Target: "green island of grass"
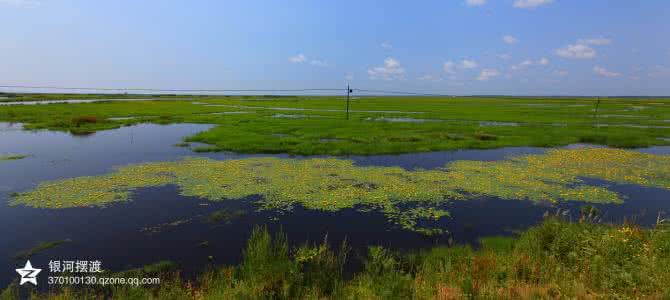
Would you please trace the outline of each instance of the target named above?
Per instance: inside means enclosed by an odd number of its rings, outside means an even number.
[[[476,149],[521,146],[551,147],[576,143],[591,143],[623,148],[670,145],[670,101],[666,98],[604,98],[595,110],[597,99],[581,98],[441,97],[363,97],[352,100],[349,120],[345,120],[345,102],[342,97],[248,96],[185,96],[194,100],[146,101],[109,101],[96,103],[0,106],[0,121],[25,123],[25,129],[48,129],[83,134],[147,122],[160,124],[177,123],[214,124],[214,128],[187,138],[185,142],[198,142],[212,145],[196,151],[233,151],[243,153],[284,153],[305,155],[326,154],[334,155],[357,154],[367,155],[421,152],[457,149]],[[61,94],[50,98],[61,98]]]
[[[0,161],[17,160],[23,159],[29,156],[27,155],[0,155]]]
[[[32,297],[36,299],[205,299],[668,299],[670,295],[670,228],[663,220],[655,228],[643,229],[629,224],[619,225],[599,225],[586,222],[572,223],[550,218],[514,238],[494,237],[481,239],[481,248],[475,249],[468,246],[441,247],[406,253],[400,253],[376,246],[370,247],[361,271],[346,275],[344,267],[351,256],[345,243],[339,250],[332,250],[327,243],[290,248],[287,237],[280,233],[274,237],[264,228],[255,229],[243,251],[242,262],[236,266],[215,267],[203,273],[194,281],[187,281],[180,278],[175,266],[165,262],[139,269],[108,275],[113,277],[160,278],[160,284],[136,286],[131,285],[68,287],[42,294],[33,291]],[[0,300],[20,299],[18,283],[13,283],[0,294]]]
[[[38,253],[43,252],[50,249],[55,248],[64,244],[72,242],[70,239],[61,240],[46,242],[41,242],[36,246],[30,249],[18,252],[14,255],[14,259],[21,260],[29,259],[32,256]]]
[[[624,199],[606,187],[587,184],[582,178],[593,178],[612,182],[670,189],[670,157],[617,149],[597,148],[585,148],[569,150],[550,150],[544,154],[520,156],[492,162],[474,161],[456,161],[434,170],[408,170],[398,167],[363,167],[354,165],[352,161],[333,158],[300,159],[252,158],[233,160],[218,160],[203,158],[188,158],[179,161],[146,163],[119,167],[110,174],[72,178],[40,183],[34,190],[15,194],[10,204],[55,209],[75,207],[104,206],[117,202],[130,200],[134,189],[170,185],[178,186],[182,195],[200,197],[215,201],[238,199],[261,194],[260,209],[289,210],[296,205],[315,210],[336,211],[346,208],[363,209],[377,209],[386,215],[388,219],[404,228],[430,234],[441,233],[439,228],[417,226],[417,220],[438,220],[449,215],[439,207],[449,201],[469,199],[474,196],[488,196],[508,199],[555,202],[560,201],[578,201],[596,203],[621,203]]]

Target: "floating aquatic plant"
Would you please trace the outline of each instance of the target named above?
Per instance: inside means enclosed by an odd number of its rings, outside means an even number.
[[[18,155],[0,155],[0,161],[7,160],[18,160],[23,159],[29,156],[27,155],[20,155],[16,154]]]
[[[15,196],[11,203],[43,208],[62,208],[86,206],[103,206],[116,202],[129,200],[134,189],[173,184],[179,186],[181,195],[202,197],[214,201],[243,198],[254,195],[261,195],[260,208],[265,209],[289,209],[298,204],[310,209],[336,211],[346,208],[373,208],[382,211],[390,219],[405,228],[416,228],[418,219],[438,219],[448,214],[437,209],[447,201],[468,199],[473,196],[482,196],[537,201],[579,201],[595,203],[619,203],[623,201],[620,195],[601,186],[590,185],[581,178],[591,178],[615,182],[670,189],[670,157],[616,149],[586,148],[571,150],[551,150],[544,154],[521,156],[499,161],[457,161],[435,170],[408,170],[398,167],[363,167],[354,165],[352,161],[332,158],[299,159],[253,158],[234,160],[216,160],[204,158],[188,158],[179,161],[140,164],[121,167],[108,175],[71,178],[41,183],[36,189]]]

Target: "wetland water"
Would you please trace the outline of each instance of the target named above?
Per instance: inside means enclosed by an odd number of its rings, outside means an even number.
[[[49,131],[25,131],[17,124],[0,123],[0,154],[25,154],[28,158],[0,162],[0,233],[3,237],[0,249],[0,286],[5,286],[17,277],[13,267],[23,265],[24,261],[12,258],[17,252],[31,248],[42,242],[70,239],[70,243],[33,255],[30,260],[37,268],[46,268],[49,260],[101,260],[105,269],[120,270],[165,260],[175,261],[188,275],[200,271],[207,264],[232,264],[237,262],[253,226],[266,225],[273,231],[284,230],[293,244],[322,241],[326,233],[331,244],[338,245],[346,238],[354,252],[351,258],[363,253],[368,245],[382,245],[397,249],[416,249],[452,242],[476,244],[477,238],[494,235],[509,235],[539,222],[546,211],[555,212],[559,208],[568,210],[574,219],[585,202],[566,202],[553,205],[529,201],[503,200],[492,197],[478,197],[465,201],[457,200],[444,203],[443,208],[452,216],[439,219],[438,225],[448,230],[448,234],[428,236],[400,228],[379,211],[364,212],[352,208],[330,211],[308,209],[298,206],[289,211],[258,210],[259,196],[251,196],[240,200],[210,201],[206,198],[183,196],[175,185],[141,188],[132,193],[131,201],[108,204],[105,208],[81,207],[58,209],[34,208],[22,205],[10,206],[11,193],[34,189],[40,182],[82,176],[96,176],[111,172],[115,166],[152,162],[174,161],[189,156],[197,156],[220,160],[256,157],[290,158],[286,155],[245,155],[229,153],[196,153],[187,147],[174,147],[182,138],[210,128],[206,125],[185,124],[163,125],[144,124],[96,133],[88,136],[74,136],[66,133]],[[485,150],[467,150],[395,155],[340,157],[354,161],[355,166],[397,166],[408,170],[442,168],[447,162],[463,160],[496,161],[514,156],[545,153],[548,149],[525,147]],[[603,212],[604,221],[620,222],[626,217],[645,225],[653,224],[659,211],[670,211],[670,190],[590,180],[590,184],[605,186],[626,198],[624,204],[593,204]],[[670,147],[655,147],[638,151],[661,155],[670,155]],[[574,144],[567,149],[582,147]]]

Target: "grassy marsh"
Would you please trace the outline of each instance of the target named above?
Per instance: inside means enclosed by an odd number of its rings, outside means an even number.
[[[442,98],[420,97],[365,97],[352,101],[351,120],[344,122],[344,101],[339,97],[275,97],[270,100],[259,101],[257,96],[203,97],[195,101],[147,101],[7,106],[0,106],[0,121],[25,123],[27,129],[49,129],[75,132],[89,132],[145,122],[164,123],[186,122],[216,124],[214,128],[191,137],[186,141],[212,144],[206,151],[231,151],[249,153],[332,154],[388,154],[472,148],[492,148],[510,146],[537,146],[546,147],[578,143],[593,143],[616,147],[639,147],[670,144],[661,138],[667,137],[670,130],[666,120],[670,118],[670,101],[666,99],[607,99],[602,101],[597,112],[605,117],[599,117],[594,113],[595,99],[577,98],[504,98],[464,97]],[[398,120],[431,120],[426,122],[379,122],[374,120],[389,117]],[[278,114],[297,117],[273,118]],[[79,120],[91,120],[94,116],[96,122],[83,122]],[[335,142],[323,143],[324,138]]]
[[[161,276],[161,285],[136,287],[127,285],[101,287],[67,288],[43,294],[32,293],[34,299],[91,299],[103,297],[113,299],[393,299],[632,299],[664,299],[670,297],[670,229],[663,221],[651,229],[644,229],[628,224],[614,226],[592,224],[587,222],[569,223],[551,218],[514,238],[493,237],[481,239],[481,248],[475,249],[468,246],[438,247],[417,252],[399,253],[377,246],[370,247],[364,259],[364,269],[345,278],[343,271],[344,264],[351,259],[346,245],[335,251],[326,243],[292,248],[288,246],[288,238],[280,233],[273,237],[263,227],[254,230],[243,253],[243,260],[238,266],[216,267],[203,273],[194,281],[186,281],[177,276],[168,276],[175,270],[165,263],[133,271],[133,276],[152,277]],[[19,287],[15,282],[2,292],[0,299],[19,299]]]

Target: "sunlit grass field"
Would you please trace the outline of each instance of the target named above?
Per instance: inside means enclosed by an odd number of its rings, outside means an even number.
[[[454,149],[491,148],[513,146],[534,146],[547,147],[578,143],[588,143],[627,148],[670,144],[670,99],[605,98],[600,100],[585,98],[421,97],[355,97],[350,103],[350,119],[346,120],[344,97],[199,96],[191,100],[106,102],[81,104],[67,104],[0,106],[0,121],[27,123],[25,127],[35,129],[46,128],[82,134],[144,122],[163,123],[192,122],[218,125],[212,129],[187,138],[188,141],[210,144],[197,151],[232,151],[246,153],[285,153],[306,155],[321,154],[341,155],[348,154],[382,154],[422,152]]]

